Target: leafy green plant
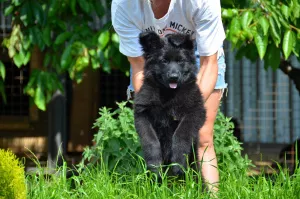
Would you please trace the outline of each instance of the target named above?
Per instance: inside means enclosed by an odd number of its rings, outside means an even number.
[[[61,76],[68,74],[70,78],[78,83],[82,81],[83,75],[86,68],[89,67],[96,69],[100,68],[106,72],[110,72],[111,68],[118,68],[123,71],[128,71],[129,67],[125,57],[118,50],[119,40],[116,34],[111,27],[111,21],[106,16],[110,11],[111,0],[96,1],[90,0],[71,0],[67,1],[49,0],[0,0],[5,6],[4,15],[12,17],[12,30],[9,36],[3,40],[3,45],[7,48],[9,56],[13,61],[17,67],[21,67],[29,62],[32,56],[33,49],[39,49],[43,58],[43,65],[31,73],[29,81],[24,91],[27,94],[32,98],[39,109],[45,110],[47,104],[56,90],[62,90],[61,82],[59,81]],[[4,89],[5,79],[5,68],[0,60],[0,95],[5,99]],[[94,25],[97,21],[103,25],[97,31]]]
[[[110,170],[116,169],[119,171],[128,171],[128,169],[139,169],[134,167],[136,166],[138,161],[134,154],[142,155],[141,148],[138,136],[135,130],[134,123],[133,110],[126,106],[127,102],[117,103],[119,108],[112,112],[105,107],[100,109],[100,116],[93,126],[99,129],[97,134],[94,137],[95,146],[85,148],[83,155],[83,160],[80,165],[80,169],[84,167],[84,162],[88,162],[90,165],[102,159],[104,165]],[[251,164],[247,157],[248,156],[242,157],[241,153],[242,149],[241,145],[233,135],[233,123],[219,111],[215,125],[214,130],[215,149],[216,151],[220,169],[231,173],[245,171],[248,169]]]
[[[119,108],[114,111],[105,107],[101,108],[99,112],[100,116],[94,124],[94,128],[98,128],[98,133],[94,135],[94,146],[85,148],[83,155],[83,161],[79,164],[80,168],[84,168],[84,162],[87,161],[92,164],[101,160],[101,164],[105,165],[109,170],[115,169],[120,172],[127,171],[128,169],[135,170],[131,168],[136,168],[137,160],[138,156],[135,155],[141,155],[141,148],[138,136],[135,130],[134,124],[133,113],[132,109],[126,106],[127,102],[122,102],[117,104]]]
[[[26,197],[26,189],[25,180],[24,167],[22,164],[12,152],[1,149],[0,150],[0,199],[25,199]]]
[[[222,15],[223,23],[226,28],[226,39],[231,42],[231,46],[236,52],[236,58],[239,59],[246,58],[254,62],[255,62],[259,59],[263,60],[265,69],[271,68],[274,70],[279,69],[293,81],[299,93],[300,93],[300,71],[295,64],[291,60],[292,56],[296,58],[300,61],[300,0],[242,0],[238,1],[234,0],[222,0]]]
[[[234,125],[231,121],[231,118],[226,117],[223,113],[219,111],[215,122],[214,129],[214,144],[216,152],[218,162],[218,166],[222,172],[234,174],[238,173],[240,174],[241,172],[245,174],[251,166],[254,166],[245,154],[244,158],[241,153],[243,149],[241,144],[233,134]]]
[[[222,10],[222,16],[227,27],[227,39],[232,43],[233,47],[238,49],[238,53],[239,57],[245,56],[251,60],[256,61],[257,58],[264,59],[266,68],[270,66],[274,69],[279,68],[281,53],[286,60],[293,54],[299,58],[300,48],[300,4],[298,0],[255,0],[251,1],[250,0],[248,5],[240,8],[237,7],[233,8],[227,8]]]

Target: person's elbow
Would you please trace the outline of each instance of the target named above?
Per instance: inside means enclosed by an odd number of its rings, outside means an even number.
[[[137,57],[127,57],[128,61],[129,61],[132,68],[133,72],[136,72],[143,71],[144,65],[144,58],[141,56]]]

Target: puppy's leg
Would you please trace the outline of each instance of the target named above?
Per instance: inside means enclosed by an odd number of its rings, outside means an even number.
[[[145,113],[136,113],[135,116],[135,126],[140,138],[145,160],[147,164],[148,169],[158,174],[158,171],[159,167],[162,163],[162,159],[161,148],[160,143],[155,131],[152,126]]]
[[[187,115],[182,119],[173,136],[172,141],[172,159],[171,159],[173,163],[177,163],[186,168],[187,164],[187,157],[190,155],[193,142],[196,143],[198,142],[198,132],[200,128],[201,123],[201,117],[198,112],[194,112],[196,113],[191,113]],[[174,174],[177,175],[182,175],[183,171],[180,166],[174,166],[172,169]]]

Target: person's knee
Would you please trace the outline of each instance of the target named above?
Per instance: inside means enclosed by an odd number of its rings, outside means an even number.
[[[213,142],[213,138],[209,138],[201,140],[200,140],[199,144],[199,148],[203,150],[205,150],[210,149],[214,147]]]
[[[213,126],[211,125],[206,125],[204,126],[203,126],[201,130],[199,132],[199,148],[212,148],[213,146]]]

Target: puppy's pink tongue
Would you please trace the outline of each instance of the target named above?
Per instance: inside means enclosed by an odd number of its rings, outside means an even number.
[[[177,83],[171,83],[169,84],[170,88],[175,89],[177,88]]]

